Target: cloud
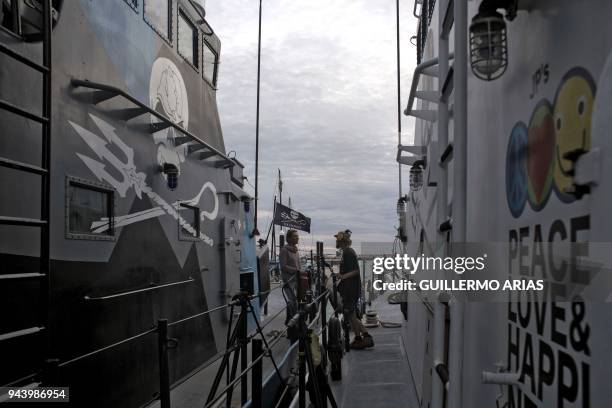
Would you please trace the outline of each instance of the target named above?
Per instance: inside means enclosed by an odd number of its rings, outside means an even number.
[[[278,167],[282,170],[284,183],[283,202],[291,196],[293,207],[311,217],[314,240],[324,240],[328,249],[333,243],[333,233],[350,227],[356,241],[393,241],[396,223],[395,204],[397,196],[397,164],[395,160],[397,140],[397,118],[395,1],[343,0],[325,1],[263,0],[260,119],[259,216],[260,232],[267,229],[272,208]],[[250,182],[254,184],[254,170],[258,13],[259,2],[255,0],[207,0],[207,18],[222,42],[217,99],[227,150],[236,150],[239,159],[248,167],[244,170]],[[415,58],[415,50],[408,40],[416,31],[416,21],[409,6],[403,3],[401,12],[402,70],[402,105],[406,104]],[[413,133],[413,121],[403,118],[403,134]],[[302,242],[309,245],[310,237]]]

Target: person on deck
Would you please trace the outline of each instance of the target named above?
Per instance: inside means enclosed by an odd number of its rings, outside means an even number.
[[[286,324],[298,311],[297,301],[303,294],[297,294],[296,290],[298,286],[297,277],[298,271],[300,275],[300,289],[302,289],[302,283],[304,279],[308,280],[305,272],[301,271],[299,255],[297,245],[299,241],[297,230],[289,229],[286,235],[286,245],[280,250],[279,259],[283,288],[287,301],[287,311]]]
[[[374,343],[372,336],[366,331],[361,321],[357,316],[358,301],[361,289],[361,283],[359,266],[356,253],[351,247],[351,230],[339,231],[336,235],[336,247],[342,251],[340,266],[338,289],[342,298],[342,304],[344,316],[348,319],[355,336],[350,345],[352,349],[361,349],[373,347]]]

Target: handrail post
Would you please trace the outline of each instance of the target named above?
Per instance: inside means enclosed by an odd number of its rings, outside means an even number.
[[[304,321],[305,305],[303,301],[300,301],[298,308],[299,318],[298,323],[299,341],[298,346],[299,368],[299,386],[298,390],[299,398],[299,408],[306,408],[306,401],[305,397],[306,389],[306,383],[305,379],[306,373],[306,345]]]
[[[59,359],[46,359],[44,363],[43,379],[43,386],[58,386],[59,376]]]
[[[252,340],[252,360],[254,364],[252,371],[252,379],[251,383],[252,389],[251,393],[252,399],[252,408],[262,408],[262,374],[262,360],[256,361],[260,356],[263,352],[263,343],[262,339],[256,338]]]
[[[307,312],[308,313],[307,318],[308,323],[310,323],[315,319],[317,310],[317,305],[313,303],[314,298],[312,290],[308,289],[306,292],[306,304],[309,305]]]
[[[240,340],[241,368],[241,398],[242,406],[246,404],[248,396],[248,380],[246,372],[245,373],[248,363],[247,349],[248,323],[248,318],[247,301],[248,295],[245,291],[244,295],[241,299],[241,314],[243,314],[243,318],[240,322],[240,332],[239,336]]]
[[[325,267],[323,256],[323,242],[319,241],[317,244],[317,267],[319,276],[320,292],[321,294],[326,290]],[[327,350],[327,314],[326,316],[327,308],[327,295],[321,301],[322,334],[322,338],[323,350]],[[327,367],[327,354],[325,351],[322,355],[323,367]]]
[[[327,317],[326,313],[327,305],[327,295],[321,299],[321,309],[322,341],[323,349],[322,358],[322,362],[324,369],[327,365]]]
[[[318,289],[321,294],[324,289],[324,266],[323,269],[323,273],[322,275],[321,262],[321,255],[320,246],[321,242],[318,241],[316,244],[316,269],[319,288]]]
[[[310,268],[308,272],[308,277],[309,285],[311,288],[313,283],[314,277],[314,260],[313,251],[311,248],[310,253],[310,258],[311,264]]]
[[[168,350],[168,319],[158,319],[158,347],[159,369],[159,378],[160,384],[159,396],[161,408],[170,408],[170,386],[169,373]]]

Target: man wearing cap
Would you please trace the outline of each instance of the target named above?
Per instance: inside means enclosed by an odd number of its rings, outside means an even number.
[[[365,329],[361,321],[357,316],[357,304],[360,294],[361,286],[359,266],[355,251],[350,247],[351,243],[351,230],[339,231],[336,235],[336,247],[342,251],[338,288],[341,295],[344,315],[349,321],[355,336],[350,345],[352,349],[362,349],[374,346],[374,342],[371,336]]]

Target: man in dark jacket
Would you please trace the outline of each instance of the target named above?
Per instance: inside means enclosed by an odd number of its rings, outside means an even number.
[[[357,304],[360,296],[361,286],[359,265],[355,251],[350,247],[351,243],[351,230],[337,232],[336,236],[336,247],[342,251],[338,288],[342,298],[343,312],[345,317],[349,320],[352,329],[355,335],[353,342],[351,342],[351,348],[358,349],[368,348],[374,346],[374,342],[371,336],[365,329],[361,321],[357,316]]]

